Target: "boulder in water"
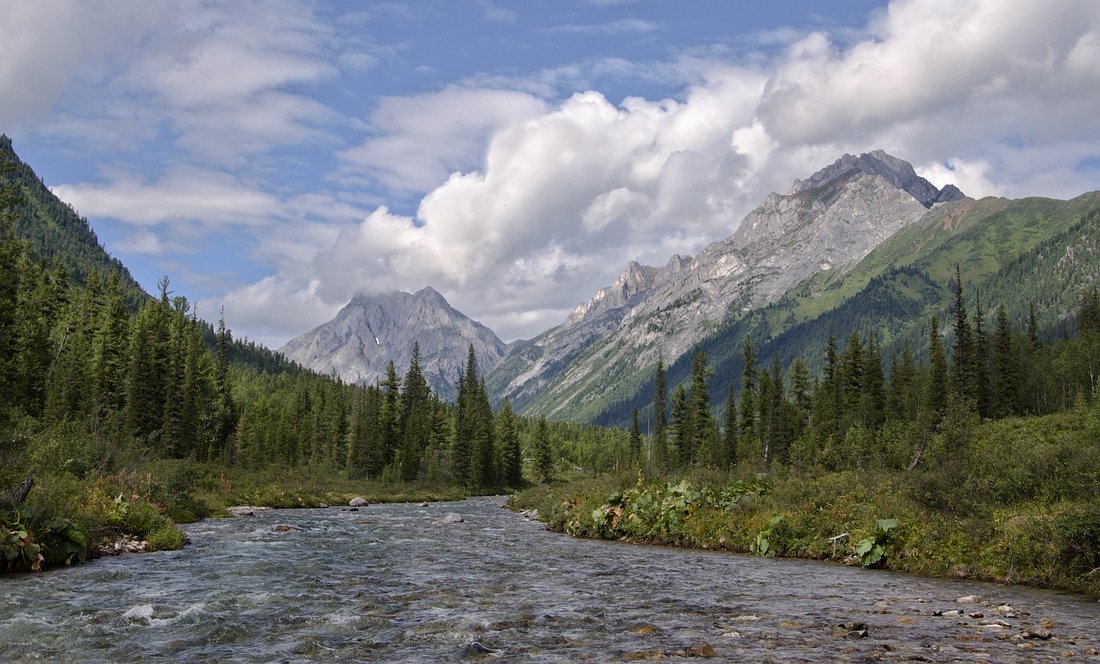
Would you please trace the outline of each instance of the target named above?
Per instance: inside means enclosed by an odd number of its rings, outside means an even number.
[[[364,507],[369,505],[368,501],[361,497],[356,497],[349,501],[348,505],[351,507]]]
[[[452,512],[447,514],[437,521],[437,523],[446,524],[463,523],[464,519],[461,515],[457,513]]]

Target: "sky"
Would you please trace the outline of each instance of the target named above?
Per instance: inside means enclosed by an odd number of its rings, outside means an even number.
[[[223,314],[234,334],[275,348],[333,317],[355,294],[434,287],[461,311],[487,325],[506,341],[533,336],[559,323],[634,260],[656,266],[727,237],[768,192],[781,192],[845,154],[881,149],[908,161],[937,187],[953,182],[969,195],[1072,197],[1100,186],[1100,0],[894,0],[731,2],[727,0],[428,0],[397,2],[234,0],[8,0],[0,4],[0,130],[56,194],[87,218],[105,247],[151,292],[162,275],[210,321]]]

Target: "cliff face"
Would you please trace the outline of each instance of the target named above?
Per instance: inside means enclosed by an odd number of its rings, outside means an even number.
[[[387,362],[394,361],[399,377],[407,370],[414,343],[419,344],[422,371],[433,391],[445,398],[453,398],[459,371],[465,367],[469,345],[473,344],[482,374],[488,372],[504,357],[506,347],[491,330],[457,311],[434,289],[426,288],[413,294],[398,291],[380,296],[358,295],[341,310],[334,319],[290,341],[280,350],[290,359],[320,373],[335,373],[348,382],[371,384],[384,380]]]
[[[560,326],[515,349],[490,376],[489,386],[499,397],[507,396],[529,415],[584,417],[610,402],[654,367],[659,353],[670,364],[724,322],[775,300],[806,278],[822,270],[846,271],[892,234],[921,218],[934,203],[962,195],[952,186],[942,192],[914,172],[910,164],[878,151],[854,157],[847,155],[804,181],[797,181],[787,195],[771,194],[741,222],[733,236],[708,246],[694,258],[675,256],[663,269],[630,264],[616,282],[579,307]]]

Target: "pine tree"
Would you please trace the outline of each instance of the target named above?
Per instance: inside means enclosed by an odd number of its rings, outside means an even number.
[[[542,482],[550,482],[553,478],[554,462],[547,422],[545,417],[540,417],[537,423],[533,446],[534,448],[535,472]]]
[[[690,395],[691,409],[691,436],[687,465],[701,461],[714,465],[721,465],[722,455],[718,443],[717,427],[710,406],[710,378],[712,374],[708,367],[708,360],[704,351],[698,350],[693,358],[691,391]]]
[[[681,384],[674,390],[672,402],[672,421],[675,438],[676,457],[679,465],[683,466],[690,465],[692,458],[692,427],[693,421],[691,405],[686,388]]]
[[[379,385],[382,390],[382,398],[379,414],[380,443],[379,454],[379,463],[382,469],[386,469],[395,459],[403,441],[403,433],[400,428],[401,424],[401,413],[400,396],[401,382],[397,375],[395,364],[392,360],[387,363],[385,380]]]
[[[642,438],[639,426],[638,415],[638,410],[636,406],[632,409],[631,427],[629,441],[629,449],[632,461],[636,463],[641,459],[642,449]]]
[[[1019,410],[1020,395],[1019,391],[1021,379],[1020,374],[1019,356],[1014,346],[1012,332],[1004,306],[1002,304],[997,310],[991,361],[991,409],[993,417],[1001,418],[1017,414]]]
[[[943,341],[939,331],[938,320],[933,316],[929,322],[929,374],[925,396],[928,416],[932,425],[938,424],[942,419],[946,411],[948,386],[947,363],[943,347]]]
[[[746,336],[743,341],[742,352],[742,360],[743,364],[739,411],[740,415],[740,432],[742,443],[741,450],[755,444],[757,435],[756,424],[756,414],[757,410],[756,397],[756,370],[755,366],[757,355],[756,349],[750,337]]]
[[[738,441],[739,437],[737,417],[737,406],[732,383],[727,386],[725,409],[723,445],[726,465],[733,466],[738,463]]]
[[[93,340],[92,361],[92,375],[95,381],[93,394],[95,412],[98,418],[112,412],[121,412],[126,404],[127,381],[127,352],[129,341],[130,314],[126,307],[120,275],[117,271],[111,273],[107,280],[103,306],[100,310]]]
[[[174,376],[171,352],[171,308],[168,298],[168,281],[165,277],[158,284],[161,294],[159,299],[149,301],[132,321],[130,335],[126,389],[126,403],[125,420],[127,428],[132,435],[146,440],[163,427],[170,382]]]
[[[517,488],[523,486],[522,471],[522,455],[518,430],[515,416],[510,401],[506,397],[497,415],[497,437],[500,443],[501,464],[501,481],[504,487]]]
[[[403,437],[401,459],[401,476],[404,481],[409,482],[415,481],[421,469],[421,460],[424,449],[428,446],[432,424],[430,408],[431,393],[421,369],[421,357],[419,344],[414,342],[409,366],[403,382],[403,391],[401,395],[400,418],[399,428]]]
[[[865,428],[873,430],[881,426],[885,420],[885,390],[881,358],[877,342],[873,336],[868,336],[863,356],[862,385],[860,400],[861,421]]]
[[[977,411],[981,417],[990,417],[992,413],[990,386],[990,356],[988,339],[984,325],[984,313],[981,305],[980,290],[976,288],[975,293],[973,368],[973,393]]]
[[[974,398],[974,356],[973,343],[969,321],[964,299],[960,268],[956,264],[955,271],[955,278],[952,285],[953,299],[953,329],[955,340],[951,369],[951,382],[954,393],[958,398]]]
[[[914,392],[916,381],[916,365],[907,339],[903,344],[900,358],[895,356],[892,362],[887,395],[887,419],[906,421],[914,421],[920,399]]]
[[[804,360],[799,356],[794,359],[789,368],[790,393],[796,407],[801,414],[803,418],[807,417],[812,407],[811,384],[809,370]]]
[[[653,463],[658,470],[662,471],[667,468],[669,460],[667,438],[667,419],[665,373],[663,362],[663,356],[659,356],[656,370],[653,407],[654,415],[653,450]]]

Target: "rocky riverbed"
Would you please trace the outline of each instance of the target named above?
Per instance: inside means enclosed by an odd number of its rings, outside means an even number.
[[[327,661],[344,660],[410,662],[471,659],[542,662],[664,660],[809,662],[832,661],[1100,661],[1100,603],[1077,595],[979,583],[927,579],[807,561],[765,559],[727,554],[574,539],[545,531],[541,524],[499,507],[501,499],[482,498],[459,503],[374,505],[358,509],[263,510],[248,518],[208,520],[186,527],[193,544],[178,551],[106,558],[50,574],[0,578],[0,661]]]

